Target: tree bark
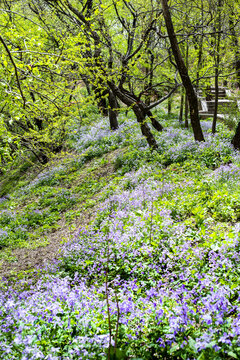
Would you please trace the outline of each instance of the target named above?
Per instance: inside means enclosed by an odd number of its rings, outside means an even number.
[[[184,124],[185,128],[189,128],[188,117],[189,109],[189,105],[188,101],[187,94],[185,94],[185,115],[184,113],[185,117],[185,122]]]
[[[215,36],[215,41],[216,45],[215,52],[216,50],[215,59],[215,103],[213,120],[212,125],[212,133],[215,134],[216,132],[217,117],[218,109],[218,102],[219,94],[218,96],[219,88],[219,70],[220,56],[219,51],[220,53],[220,48],[221,32],[220,34],[221,26],[221,14],[222,0],[218,0],[217,9],[217,15],[216,27],[217,33]]]
[[[170,12],[167,0],[162,0],[163,13],[166,25],[167,31],[171,45],[171,47],[177,66],[180,75],[184,86],[185,87],[189,103],[190,115],[191,123],[194,135],[195,140],[200,141],[204,141],[204,138],[200,123],[198,109],[198,99],[189,76],[188,72],[182,57],[174,30]]]
[[[141,131],[143,135],[146,139],[151,149],[157,149],[158,147],[157,143],[147,123],[146,124],[146,119],[147,111],[144,111],[143,105],[143,102],[141,107],[141,103],[137,101],[133,94],[128,93],[127,91],[116,86],[114,82],[109,82],[109,86],[111,89],[114,95],[120,99],[123,103],[132,108],[134,112],[138,122],[140,125]],[[149,110],[148,113],[152,113]]]
[[[140,125],[141,131],[144,136],[145,136],[148,143],[150,147],[151,148],[156,150],[158,147],[155,139],[148,125],[145,120],[146,116],[141,109],[136,103],[133,107],[133,110],[136,116],[137,120]]]
[[[163,126],[159,123],[155,116],[154,116],[150,110],[146,112],[146,114],[149,118],[151,121],[152,125],[157,131],[161,131],[163,130]]]
[[[231,8],[230,12],[231,11],[229,18],[229,24],[231,36],[232,43],[235,53],[235,62],[236,76],[237,80],[236,85],[239,89],[240,87],[240,59],[239,42],[238,37],[236,33],[234,21],[234,14]]]
[[[189,105],[186,89],[185,90],[185,122],[184,124],[185,128],[189,128],[189,123],[188,119],[189,113]],[[188,42],[187,40],[186,49],[185,58],[185,62],[187,70],[188,72],[189,63],[188,59],[189,53],[189,47]]]
[[[109,102],[109,115],[108,113],[109,118],[110,128],[111,130],[115,130],[119,128],[117,117],[118,117],[117,108],[118,106],[116,98],[111,90],[109,90],[109,94],[108,98]]]
[[[168,100],[168,115],[172,114],[171,113],[172,107],[172,97],[169,97]]]
[[[215,134],[216,132],[217,117],[218,109],[218,102],[219,94],[218,96],[219,90],[219,86],[218,82],[219,74],[219,56],[217,53],[217,59],[215,66],[215,102],[214,113],[212,125],[212,134]]]
[[[200,78],[199,80],[200,75],[200,71],[202,67],[202,62],[203,50],[203,46],[204,30],[202,25],[201,29],[201,36],[199,41],[198,39],[198,46],[199,44],[198,53],[197,71],[196,77],[197,75],[196,86],[197,91],[199,91],[199,86]],[[204,7],[203,0],[201,0],[201,21],[203,25],[204,22]]]
[[[240,122],[239,120],[238,126],[237,126],[235,134],[231,142],[235,149],[240,150]]]
[[[182,88],[181,91],[181,95],[180,102],[179,117],[179,123],[182,124],[183,120],[183,116],[184,100],[184,92]]]
[[[106,117],[107,115],[108,117],[108,109],[106,97],[107,93],[107,90],[103,90],[99,88],[94,85],[93,84],[92,89],[94,93],[97,104],[98,109],[100,114],[101,114]]]

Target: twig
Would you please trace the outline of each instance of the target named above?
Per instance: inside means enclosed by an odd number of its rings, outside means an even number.
[[[0,40],[4,47],[7,52],[11,62],[14,68],[16,78],[18,86],[23,102],[23,106],[24,110],[26,106],[26,100],[23,93],[19,79],[19,78],[16,65],[14,61],[10,51],[6,43],[0,34]]]

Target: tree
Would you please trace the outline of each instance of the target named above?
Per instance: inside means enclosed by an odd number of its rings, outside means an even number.
[[[239,28],[237,33],[237,26],[239,26],[239,18],[240,14],[239,9],[239,4],[238,4],[234,1],[228,1],[227,3],[226,1],[227,9],[227,13],[229,14],[228,19],[229,17],[229,25],[230,39],[231,43],[234,53],[234,64],[236,72],[236,85],[239,89],[240,87],[240,53],[239,46],[240,48],[239,39]]]
[[[146,54],[154,59],[153,52],[149,49],[149,45],[154,41],[159,42],[155,35],[155,30],[156,22],[159,16],[159,11],[151,5],[145,4],[141,1],[135,5],[130,1],[123,1],[119,4],[113,0],[109,0],[107,4],[103,4],[97,1],[91,4],[91,8],[87,13],[88,2],[79,4],[69,1],[55,2],[48,0],[43,1],[50,7],[54,9],[54,13],[60,18],[64,16],[74,29],[74,33],[78,31],[81,35],[81,39],[82,53],[86,54],[85,61],[85,70],[89,82],[100,100],[108,99],[110,107],[112,103],[111,98],[116,97],[127,106],[133,110],[139,123],[143,134],[152,148],[158,148],[153,135],[145,119],[149,118],[154,128],[161,132],[162,127],[153,114],[151,110],[161,102],[165,100],[176,90],[179,85],[173,82],[173,86],[169,92],[156,101],[151,102],[151,100],[148,96],[148,105],[144,100],[147,91],[150,94],[152,90],[156,89],[159,84],[153,84],[154,74],[162,65],[163,61],[153,67],[153,61],[147,74],[142,70],[141,61],[146,58]],[[147,87],[145,79],[149,79]],[[112,108],[110,114],[113,115],[114,111]],[[84,51],[86,47],[88,52]]]
[[[92,1],[88,1],[83,5],[77,6],[69,1],[59,2],[35,0],[35,12],[40,19],[42,14],[38,12],[38,4],[45,4],[46,12],[52,14],[53,18],[54,16],[59,24],[59,20],[62,27],[68,29],[70,28],[73,39],[76,39],[76,43],[72,42],[72,47],[71,51],[74,59],[78,65],[74,69],[78,71],[77,79],[82,79],[87,87],[90,96],[92,90],[100,113],[104,116],[109,116],[110,129],[114,130],[118,128],[117,114],[118,115],[116,106],[117,104],[116,99],[113,99],[114,95],[104,86],[104,82],[102,78],[102,73],[99,77],[99,67],[103,61],[102,56],[101,34],[95,28],[95,12]],[[74,50],[75,45],[80,50],[82,55],[77,58],[74,54],[78,53]],[[77,38],[79,39],[77,43]]]
[[[236,129],[235,134],[231,142],[235,149],[240,150],[240,120],[239,122]]]
[[[180,75],[187,94],[188,101],[190,110],[190,115],[191,123],[195,139],[195,140],[200,141],[204,141],[204,138],[199,119],[198,106],[198,101],[197,96],[189,76],[188,71],[182,57],[173,25],[171,17],[170,11],[167,0],[162,0],[163,13],[171,47],[177,66]]]
[[[67,84],[64,78],[64,72],[68,66],[60,58],[62,54],[62,49],[53,44],[57,41],[58,33],[53,37],[46,26],[41,26],[34,17],[30,17],[26,7],[21,8],[19,3],[12,3],[11,8],[7,8],[1,14],[2,34],[0,39],[2,67],[0,71],[1,79],[1,91],[0,102],[2,126],[8,139],[8,143],[12,151],[18,151],[20,146],[37,157],[39,161],[45,163],[52,152],[56,153],[61,149],[65,137],[67,120],[73,113],[69,106],[69,94],[73,95],[72,90],[67,89]]]
[[[199,3],[190,1],[172,1],[171,13],[167,0],[162,0],[162,10],[158,1],[108,0],[104,2],[97,0],[63,0],[59,1],[47,0],[23,1],[13,2],[6,7],[3,17],[2,48],[6,53],[1,55],[3,67],[0,71],[5,85],[0,104],[3,110],[5,128],[27,147],[44,159],[48,152],[57,151],[61,146],[59,141],[55,147],[53,139],[64,141],[66,124],[79,103],[78,89],[80,84],[85,84],[89,99],[94,100],[103,116],[108,114],[110,127],[114,131],[118,126],[117,116],[121,106],[133,110],[142,132],[151,148],[156,149],[157,145],[151,126],[158,131],[162,131],[162,127],[153,111],[156,106],[168,99],[181,85],[185,88],[190,110],[191,123],[195,139],[199,141],[204,141],[198,114],[198,102],[193,84],[199,85],[207,79],[211,84],[215,78],[217,82],[229,71],[223,69],[222,64],[229,62],[229,54],[220,57],[217,47],[221,38],[228,42],[234,38],[238,41],[239,28],[236,18],[229,12],[229,20],[221,24],[221,29],[216,29],[223,9],[210,0],[203,0]],[[13,109],[11,101],[16,101],[18,109]],[[211,42],[216,39],[214,51]],[[214,69],[213,52],[216,60]],[[182,55],[183,50],[186,55],[185,60]],[[236,57],[237,51],[230,53]],[[232,30],[234,24],[234,36]]]
[[[215,50],[214,54],[215,62],[215,82],[214,80],[215,86],[215,100],[214,115],[212,125],[212,133],[215,134],[216,132],[217,115],[218,111],[218,101],[219,95],[218,97],[219,89],[219,75],[220,55],[220,48],[221,34],[222,8],[222,0],[218,0],[216,7],[216,19],[214,27],[216,32],[214,41],[215,43]]]

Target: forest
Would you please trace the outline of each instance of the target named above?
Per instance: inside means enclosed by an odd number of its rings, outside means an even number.
[[[240,4],[237,0],[0,0],[0,359],[7,360],[43,359],[48,360],[227,360],[240,359]]]

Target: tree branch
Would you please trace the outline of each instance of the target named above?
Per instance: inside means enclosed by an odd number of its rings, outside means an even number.
[[[0,40],[4,47],[6,51],[7,52],[11,62],[14,68],[16,78],[18,87],[23,101],[23,107],[25,110],[26,104],[26,100],[23,93],[20,82],[16,65],[14,61],[10,51],[6,43],[0,34]]]
[[[147,109],[150,110],[158,105],[167,99],[176,91],[178,87],[182,85],[183,84],[177,84],[169,93],[160,99],[153,103],[148,106]]]

